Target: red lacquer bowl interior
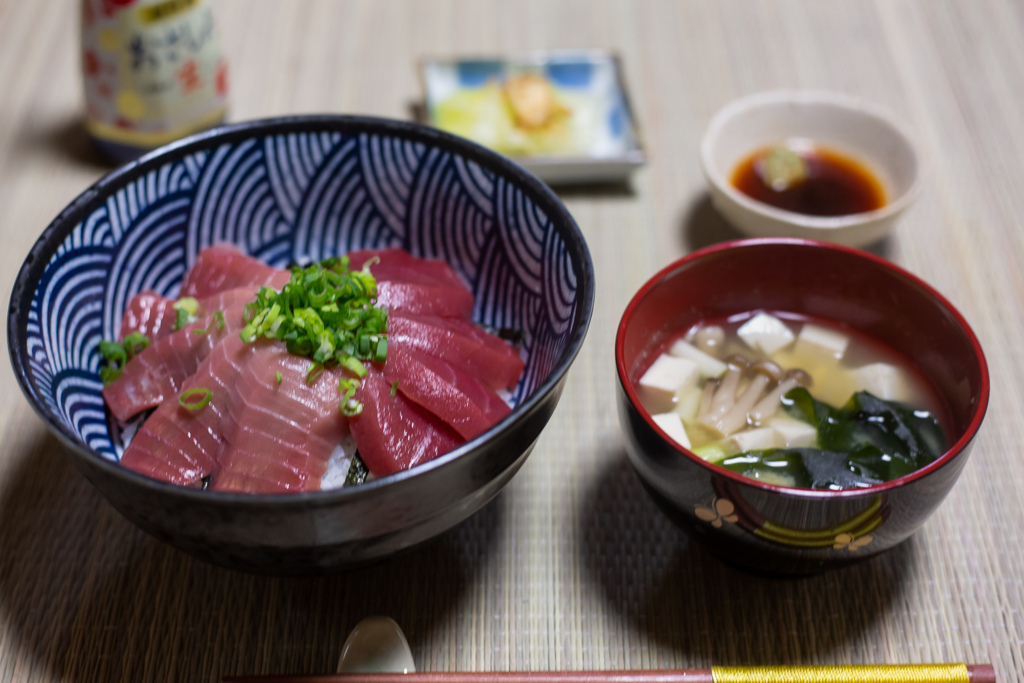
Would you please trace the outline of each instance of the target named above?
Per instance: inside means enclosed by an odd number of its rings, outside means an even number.
[[[641,406],[634,387],[639,375],[666,340],[702,320],[762,309],[785,311],[843,322],[885,343],[911,360],[944,400],[948,411],[951,449],[930,465],[906,476],[856,493],[887,489],[909,482],[941,467],[970,442],[980,426],[987,407],[989,392],[988,370],[982,348],[963,316],[940,294],[917,277],[872,254],[832,244],[798,239],[755,239],[725,243],[697,251],[668,266],[648,281],[631,300],[620,322],[616,342],[616,368],[627,397],[658,433],[669,443]],[[750,479],[705,462],[680,446],[679,453],[724,476],[771,491],[784,488]],[[854,492],[814,491],[815,495],[841,495]]]

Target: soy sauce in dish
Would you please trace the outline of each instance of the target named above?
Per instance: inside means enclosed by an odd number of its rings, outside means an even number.
[[[842,152],[802,141],[798,144],[789,144],[758,149],[743,160],[734,171],[731,181],[734,187],[753,199],[783,210],[814,216],[837,216],[867,212],[881,208],[886,202],[885,191],[881,182],[872,171],[861,162]]]

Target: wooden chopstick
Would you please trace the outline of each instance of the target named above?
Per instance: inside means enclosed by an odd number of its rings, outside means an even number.
[[[674,670],[498,672],[431,672],[403,674],[399,673],[355,673],[303,676],[255,676],[223,677],[222,683],[741,683],[745,681],[761,683],[961,683],[997,683],[992,665],[936,664],[917,665],[818,666],[776,667],[716,667],[712,669]]]

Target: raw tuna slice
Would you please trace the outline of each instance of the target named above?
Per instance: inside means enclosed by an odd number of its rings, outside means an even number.
[[[417,315],[433,315],[445,317],[459,317],[470,319],[473,309],[473,296],[468,290],[444,285],[421,284],[395,281],[378,281],[378,304],[392,311]]]
[[[370,271],[378,281],[378,302],[392,311],[470,318],[473,308],[473,296],[465,284],[448,264],[442,261],[417,258],[400,249],[384,249],[380,250],[361,250],[348,253],[352,270],[361,269],[368,259],[376,257],[380,261],[370,266]]]
[[[200,301],[200,320],[179,331],[165,333],[163,318],[173,319],[173,301],[141,298],[124,330],[149,330],[157,339],[127,365],[121,377],[103,391],[112,415],[123,420],[144,410],[157,407],[124,452],[122,465],[170,483],[231,491],[264,492],[302,491],[318,488],[332,451],[350,434],[370,472],[380,477],[413,467],[448,452],[492,426],[510,411],[494,390],[514,386],[524,366],[513,348],[476,327],[470,320],[474,305],[471,292],[446,263],[419,260],[397,250],[355,252],[351,264],[357,268],[370,257],[381,261],[370,268],[378,277],[379,304],[388,308],[393,320],[387,360],[383,365],[371,362],[355,396],[364,405],[361,414],[348,419],[339,412],[341,369],[327,369],[310,386],[305,382],[311,360],[289,354],[283,344],[265,340],[246,345],[238,337],[245,307],[261,284],[279,288],[291,278],[289,272],[269,267],[226,245],[202,251],[179,292]],[[179,405],[179,396],[192,388],[209,391],[209,401],[191,410]],[[224,311],[225,327],[210,326],[212,310]]]
[[[174,307],[178,303],[178,299],[170,299],[151,291],[144,291],[132,298],[127,307],[121,323],[121,340],[134,332],[146,335],[152,342],[175,331],[174,326],[176,321],[177,312]],[[198,306],[197,317],[202,318],[217,310],[222,310],[245,292],[251,302],[256,298],[257,287],[222,291],[197,301]]]
[[[173,307],[176,300],[170,299],[151,291],[144,291],[132,298],[127,307],[122,318],[120,333],[122,340],[131,334],[137,332],[148,337],[152,341],[172,332],[176,317],[176,312]]]
[[[288,353],[283,345],[271,342],[257,342],[240,371],[225,421],[221,425],[225,443],[218,458],[219,468],[212,477],[211,489],[263,493],[318,490],[331,453],[349,434],[348,420],[339,411],[341,395],[338,389],[339,371],[325,371],[310,385],[305,380],[311,361]],[[282,376],[279,384],[276,379],[277,372]]]
[[[128,363],[120,377],[103,389],[103,396],[112,414],[123,422],[132,416],[161,404],[167,397],[177,394],[185,381],[192,375],[218,342],[228,336],[237,335],[244,325],[242,317],[245,304],[254,299],[253,292],[245,288],[226,291],[209,298],[209,306],[214,310],[222,310],[226,324],[222,329],[216,324],[211,325],[213,313],[202,316],[195,322],[154,342]],[[194,331],[208,329],[207,334],[199,334]]]
[[[485,431],[508,413],[510,409],[495,392],[474,377],[439,358],[421,353],[402,343],[389,339],[387,359],[384,368],[385,379],[390,383],[397,383],[397,392],[424,408],[450,426],[464,438],[469,440]]]
[[[269,493],[317,489],[332,449],[349,433],[346,420],[338,411],[340,397],[336,378],[325,373],[312,387],[304,383],[309,361],[289,354],[281,345],[265,342],[246,344],[233,335],[219,344],[182,388],[182,392],[198,388],[210,390],[210,401],[196,411],[180,407],[177,395],[168,398],[149,418],[126,449],[121,462],[127,467],[162,480],[185,485],[197,485],[209,477],[210,489]],[[279,384],[275,378],[278,372],[283,378]]]
[[[216,468],[216,455],[219,450],[218,439],[211,432],[189,432],[173,414],[182,408],[168,404],[160,407],[150,416],[125,450],[120,462],[124,467],[157,480],[184,486],[201,487],[202,480]]]
[[[224,416],[225,397],[230,394],[237,381],[239,363],[227,362],[226,357],[249,351],[236,336],[228,338],[211,352],[195,376],[189,378],[181,388],[182,392],[201,387],[211,391],[211,401],[200,410],[192,411],[179,406],[177,393],[171,394],[147,419],[126,448],[120,461],[123,466],[154,478],[179,485],[198,486],[217,469],[217,459],[223,442],[220,429]],[[216,374],[206,371],[218,358],[223,359]]]
[[[379,261],[371,266],[370,271],[378,281],[398,281],[411,283],[444,285],[466,290],[466,286],[449,264],[444,261],[418,258],[401,249],[393,248],[391,249],[354,251],[349,253],[350,267],[354,270],[361,269],[367,260],[375,257]]]
[[[501,339],[487,333],[471,322],[460,318],[443,318],[435,316],[422,316],[393,312],[388,318],[388,334],[390,340],[443,359],[462,370],[478,378],[490,388],[495,390],[515,387],[525,366],[515,348]]]
[[[398,393],[391,397],[391,385],[377,366],[370,366],[368,375],[362,379],[355,397],[363,403],[362,413],[350,419],[351,430],[361,457],[371,473],[376,476],[389,475],[431,460],[454,449],[464,441],[457,434],[430,413]]]
[[[232,245],[216,245],[205,249],[198,254],[196,261],[184,278],[179,296],[183,297],[188,296],[201,299],[222,291],[246,286],[253,291],[264,285],[279,289],[290,280],[290,272],[272,267],[258,260],[244,254]]]

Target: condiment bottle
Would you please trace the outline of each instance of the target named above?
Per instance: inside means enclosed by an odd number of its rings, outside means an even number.
[[[101,151],[117,160],[131,159],[144,152],[222,122],[228,110],[227,64],[222,55],[210,3],[206,0],[81,0],[82,71],[85,89],[87,130]]]

